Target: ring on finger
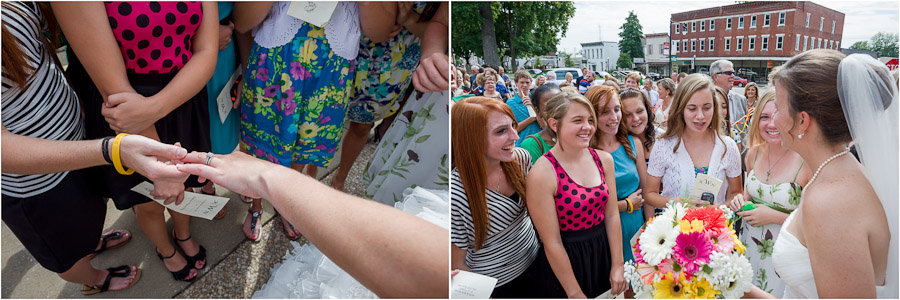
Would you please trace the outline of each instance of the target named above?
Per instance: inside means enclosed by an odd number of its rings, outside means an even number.
[[[210,162],[212,158],[213,158],[215,154],[211,153],[213,152],[208,152],[206,155],[206,159],[205,163],[208,167],[210,164]]]

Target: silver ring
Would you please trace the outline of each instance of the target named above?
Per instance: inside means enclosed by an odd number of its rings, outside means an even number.
[[[210,164],[210,162],[212,158],[213,158],[215,154],[211,153],[213,152],[208,152],[206,155],[206,161],[205,163],[208,167]]]

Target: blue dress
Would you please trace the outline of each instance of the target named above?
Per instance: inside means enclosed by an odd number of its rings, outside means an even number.
[[[639,188],[640,178],[636,166],[635,161],[628,157],[624,146],[620,145],[618,149],[611,154],[614,160],[615,170],[615,176],[617,195],[617,199],[624,199],[634,192]],[[642,211],[639,207],[635,207],[634,211],[630,213],[624,211],[620,212],[620,219],[622,232],[623,252],[623,257],[626,262],[634,259],[630,243],[631,238],[639,231],[644,222]],[[630,134],[628,137],[633,153],[636,157],[634,138]]]
[[[217,105],[217,99],[220,92],[229,81],[237,66],[236,53],[234,43],[230,42],[226,49],[218,51],[218,57],[214,74],[206,86],[208,93],[208,103],[210,126],[210,139],[212,152],[216,154],[227,154],[232,152],[237,146],[239,137],[238,132],[240,119],[239,110],[232,110],[228,115],[224,123],[220,121]],[[220,20],[230,16],[233,8],[233,3],[229,2],[219,2],[218,5],[219,16]]]

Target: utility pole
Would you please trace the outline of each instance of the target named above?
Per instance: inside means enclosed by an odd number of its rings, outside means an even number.
[[[671,77],[672,69],[672,64],[673,48],[674,48],[672,44],[673,26],[671,26],[675,23],[671,20],[671,16],[670,14],[669,39],[669,49],[667,57],[668,61],[668,77]]]

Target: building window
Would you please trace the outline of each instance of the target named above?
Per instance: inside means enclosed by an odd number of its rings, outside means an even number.
[[[730,17],[726,19],[726,30],[730,30],[732,27],[732,17],[731,19]]]
[[[831,34],[834,34],[836,23],[836,21],[833,21],[832,23]]]
[[[674,31],[676,34],[680,33],[680,26],[681,28],[680,24],[674,24]]]
[[[799,51],[800,39],[800,35],[798,34],[796,34],[795,43],[795,51]]]
[[[712,52],[714,51],[714,44],[715,38],[709,38],[709,43],[708,41],[709,47],[709,51]]]
[[[715,20],[710,20],[710,24],[709,29],[711,31],[715,30]]]
[[[702,39],[700,41],[700,50],[701,52],[705,52],[705,41],[706,40]]]
[[[705,21],[701,21],[700,24],[700,32],[705,31],[706,27],[705,25],[706,23]]]
[[[744,28],[744,17],[739,17],[738,22],[738,29],[740,29]]]
[[[688,52],[688,48],[687,44],[688,42],[687,40],[683,40],[683,44],[682,47],[684,52]]]
[[[820,20],[820,26],[819,30],[822,31],[823,31],[824,21],[824,17],[821,17]]]
[[[692,52],[696,52],[696,40],[691,40],[691,50]]]
[[[761,39],[762,39],[761,50],[763,51],[767,51],[768,49],[768,43],[769,39],[768,36],[762,36]]]
[[[674,47],[675,45],[675,52],[677,53],[681,51],[680,46],[681,45],[679,41],[678,40],[674,40],[676,41],[673,41]]]
[[[806,16],[806,20],[805,27],[808,28],[809,28],[811,13],[807,13]]]
[[[769,27],[770,23],[770,14],[765,14],[764,17],[764,22],[763,27]]]
[[[691,32],[696,32],[696,26],[697,24],[696,23],[698,22],[691,22]]]
[[[730,51],[731,39],[730,37],[726,37],[724,41],[725,41],[725,50],[726,52]]]
[[[758,16],[754,15],[750,17],[752,18],[751,19],[750,28],[756,28],[757,22],[757,17]]]
[[[823,48],[823,46],[822,39],[820,38],[818,38],[818,48]]]
[[[807,51],[809,49],[808,46],[808,42],[809,36],[804,36],[804,42],[803,51]]]
[[[681,24],[682,26],[682,34],[687,34],[688,32],[688,30],[687,23],[683,23]]]
[[[755,49],[755,37],[750,37],[749,40],[749,45],[748,50],[750,51],[754,51]]]
[[[836,47],[835,45],[836,49],[834,50],[838,50],[841,48],[839,46],[840,42],[838,42],[840,41],[836,42]]]
[[[744,38],[742,36],[738,36],[736,42],[736,51],[742,51],[743,49],[743,42]]]
[[[779,34],[777,37],[776,46],[776,50],[782,50],[783,48],[783,41],[784,37],[783,34]]]
[[[653,44],[649,44],[647,45],[648,49],[648,55],[652,55],[653,54],[652,45]]]
[[[787,12],[781,12],[779,15],[779,21],[778,26],[783,26],[785,25],[786,13]]]

